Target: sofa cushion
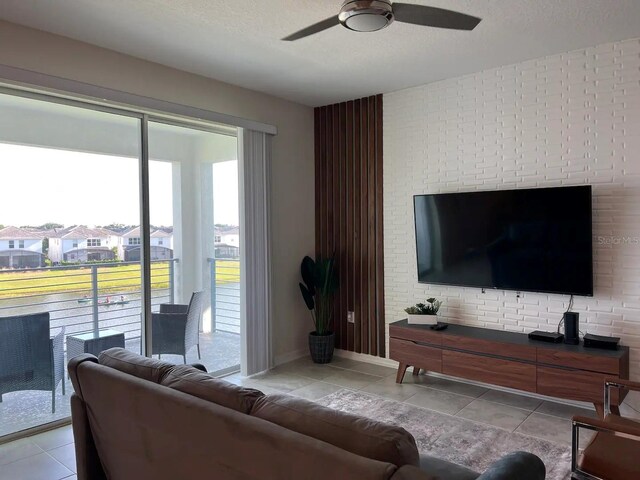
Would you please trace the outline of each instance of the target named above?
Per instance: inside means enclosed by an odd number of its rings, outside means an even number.
[[[291,430],[326,442],[355,454],[379,461],[388,462],[397,466],[410,465],[419,466],[419,455],[414,437],[403,428],[378,422],[367,418],[338,411],[293,396],[273,394],[261,397],[254,404],[251,415],[270,421]]]
[[[265,395],[259,390],[241,387],[221,379],[216,378],[193,367],[185,365],[177,365],[163,377],[160,383],[165,386],[243,413],[249,414],[256,400]]]
[[[174,366],[173,364],[150,358],[145,357],[129,351],[125,349],[116,347],[101,352],[98,357],[100,364],[113,368],[127,374],[159,384],[162,379]]]

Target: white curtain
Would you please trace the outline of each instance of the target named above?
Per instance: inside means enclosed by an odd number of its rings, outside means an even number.
[[[272,366],[271,331],[271,309],[270,226],[270,208],[269,197],[270,193],[271,135],[247,129],[239,129],[238,142],[240,194],[241,234],[241,319],[242,340],[241,345],[241,374],[250,375],[266,370]]]

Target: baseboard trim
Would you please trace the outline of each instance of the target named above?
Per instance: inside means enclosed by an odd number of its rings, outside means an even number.
[[[49,431],[69,425],[71,425],[71,417],[70,416],[58,420],[12,433],[0,437],[0,445],[1,445],[35,435]]]
[[[275,357],[274,362],[274,367],[297,359],[309,354],[308,349],[301,349],[290,352]]]
[[[395,361],[388,358],[359,353],[354,352],[340,349],[336,349],[334,352],[334,355],[342,358],[360,361],[373,364],[394,368],[398,368],[398,362]]]

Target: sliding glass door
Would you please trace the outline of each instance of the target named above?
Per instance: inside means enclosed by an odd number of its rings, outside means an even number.
[[[0,94],[0,169],[2,180],[0,188],[0,352],[0,436],[70,416],[69,400],[72,388],[66,374],[66,361],[81,353],[111,346],[127,347],[139,353],[141,333],[141,268],[139,259],[125,259],[122,241],[126,229],[140,224],[140,141],[141,119],[134,116],[50,102],[40,99]]]
[[[149,133],[149,171],[151,260],[158,263],[152,274],[152,285],[161,283],[167,264],[172,280],[171,291],[154,298],[152,354],[177,363],[201,361],[210,372],[223,372],[240,369],[240,263],[237,156],[237,140],[233,134],[150,121],[148,125]],[[173,317],[162,312],[180,312],[182,304],[186,310],[184,340],[175,338],[175,329],[163,328],[164,322],[171,322]],[[198,321],[189,321],[190,315]],[[166,256],[173,259],[172,266]]]
[[[2,437],[69,418],[72,387],[66,375],[66,363],[82,352],[97,354],[104,349],[117,346],[177,363],[202,361],[211,372],[239,370],[240,346],[239,231],[236,129],[151,120],[144,114],[0,89],[0,398],[0,444]],[[163,328],[164,322],[177,320],[184,323],[184,332],[174,339],[176,328]]]

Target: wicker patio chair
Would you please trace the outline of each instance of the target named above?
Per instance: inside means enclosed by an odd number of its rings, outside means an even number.
[[[38,390],[51,391],[52,397],[52,413],[55,413],[55,396],[57,385],[62,381],[62,394],[65,395],[64,366],[64,354],[63,347],[65,330],[64,326],[59,333],[52,338],[50,336],[50,316],[48,312],[43,313],[0,318],[0,403],[3,394],[11,392],[29,390]]]
[[[171,354],[182,355],[186,365],[186,354],[193,346],[197,346],[198,359],[200,359],[199,331],[205,297],[204,291],[193,292],[189,305],[169,304],[161,304],[159,313],[152,313],[152,354]]]

